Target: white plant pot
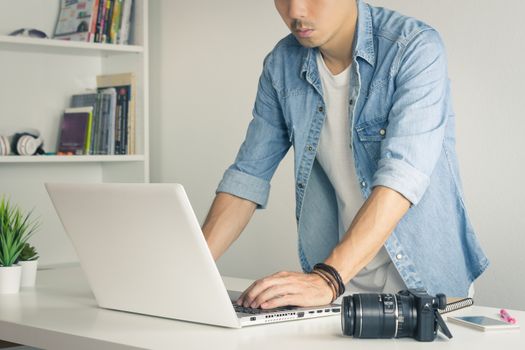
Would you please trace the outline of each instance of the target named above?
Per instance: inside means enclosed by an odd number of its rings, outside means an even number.
[[[21,287],[34,287],[35,285],[36,278],[37,272],[38,260],[35,260],[31,261],[19,261],[18,264],[21,265],[22,269],[21,280]]]
[[[20,288],[21,277],[22,267],[19,265],[15,265],[8,267],[0,266],[0,294],[14,294],[19,292]]]

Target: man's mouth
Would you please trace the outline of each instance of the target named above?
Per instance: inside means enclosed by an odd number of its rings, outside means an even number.
[[[295,30],[295,31],[300,38],[307,38],[311,36],[314,30],[313,29],[303,28],[299,29],[299,28]]]

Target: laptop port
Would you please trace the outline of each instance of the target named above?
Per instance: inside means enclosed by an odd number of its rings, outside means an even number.
[[[337,313],[341,312],[340,311],[340,308],[334,308],[333,307],[332,312]]]
[[[312,310],[313,311],[309,311],[309,314],[314,314],[316,312]]]
[[[327,312],[330,312],[330,309],[326,309],[323,311]]]
[[[322,310],[317,310],[317,313],[322,313],[324,311]]]
[[[298,318],[300,318],[304,317],[304,312],[298,312],[297,314]]]
[[[256,317],[250,317],[250,321],[255,321],[256,319]]]

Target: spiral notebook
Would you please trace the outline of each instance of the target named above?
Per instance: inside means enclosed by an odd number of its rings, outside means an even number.
[[[439,310],[440,314],[444,314],[471,306],[475,303],[474,302],[473,298],[464,298],[448,303],[447,302],[446,308],[443,310]]]

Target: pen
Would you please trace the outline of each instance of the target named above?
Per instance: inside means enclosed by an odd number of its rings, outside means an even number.
[[[516,319],[511,316],[505,309],[501,309],[500,312],[500,318],[504,321],[511,324],[515,324],[516,323]]]

